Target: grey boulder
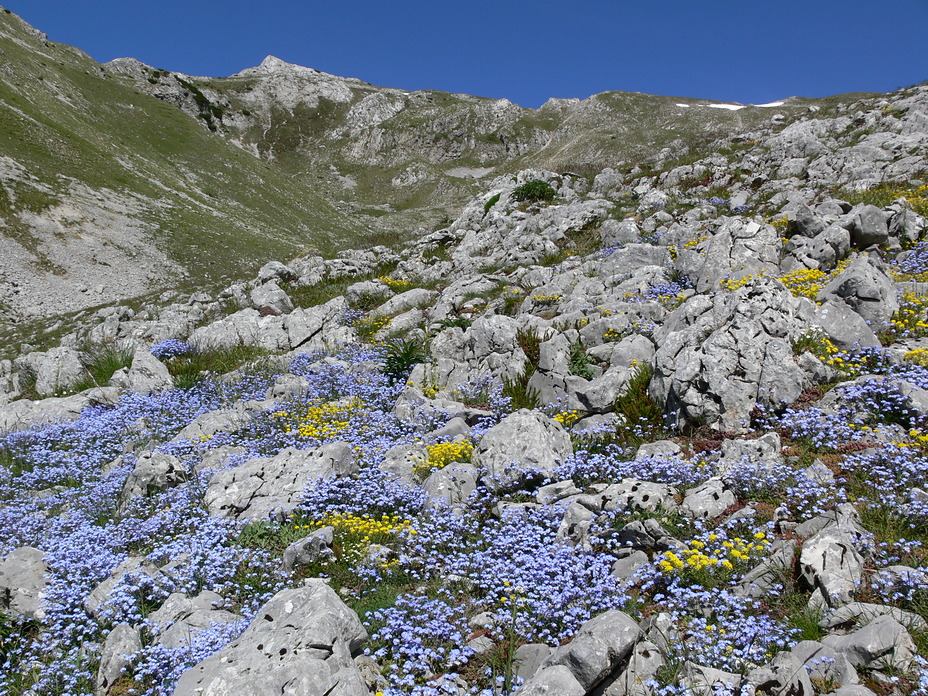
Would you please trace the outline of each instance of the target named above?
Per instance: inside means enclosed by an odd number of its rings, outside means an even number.
[[[831,300],[843,302],[864,319],[872,329],[876,330],[889,322],[893,315],[899,308],[895,284],[883,269],[880,262],[868,255],[863,255],[855,260],[843,271],[820,290],[816,298],[819,303]]]
[[[219,471],[210,478],[204,497],[204,503],[211,514],[236,519],[265,519],[275,515],[288,515],[299,503],[308,482],[326,477],[353,473],[357,467],[351,445],[336,441],[311,450],[285,449],[273,457],[252,459],[238,467]]]
[[[11,551],[0,563],[0,610],[14,618],[21,617],[28,619],[42,620],[45,615],[43,604],[47,582],[46,575],[48,568],[44,560],[44,552],[32,547],[24,546]]]
[[[554,470],[572,454],[572,444],[569,435],[560,423],[536,411],[523,409],[513,413],[486,432],[473,455],[474,463],[487,468],[491,485],[507,485],[521,480],[530,471],[546,473]]]
[[[878,617],[862,628],[850,634],[843,636],[830,635],[822,639],[822,643],[845,655],[852,665],[868,669],[880,669],[893,668],[905,670],[911,666],[917,653],[917,648],[907,630],[889,614]]]
[[[796,298],[776,279],[761,277],[753,279],[735,292],[694,296],[673,312],[654,334],[658,347],[654,360],[654,374],[650,386],[651,397],[664,407],[668,420],[677,425],[684,421],[707,424],[718,429],[737,430],[745,427],[756,404],[781,405],[794,402],[805,388],[807,380],[793,353],[792,343],[808,329],[806,314],[811,312],[810,303]]]
[[[131,657],[143,647],[139,630],[127,624],[123,623],[115,626],[106,637],[101,653],[96,680],[96,693],[100,696],[105,696],[120,677],[127,666],[131,664]]]
[[[254,620],[236,641],[183,673],[174,691],[174,696],[237,696],[241,694],[256,696],[302,696],[308,694],[332,696],[361,696],[369,693],[359,670],[352,659],[367,639],[367,634],[356,613],[346,606],[324,581],[315,578],[299,588],[282,590],[258,610]]]
[[[114,373],[110,380],[109,385],[130,390],[140,394],[147,395],[169,389],[173,386],[173,379],[166,365],[153,356],[149,350],[141,347],[134,351],[132,362],[129,368],[124,368]]]
[[[583,624],[573,639],[568,643],[556,649],[542,664],[540,674],[544,674],[547,668],[558,666],[567,667],[576,679],[587,692],[602,681],[624,661],[629,657],[635,645],[642,637],[642,633],[636,622],[628,615],[618,610],[610,610],[591,619]]]

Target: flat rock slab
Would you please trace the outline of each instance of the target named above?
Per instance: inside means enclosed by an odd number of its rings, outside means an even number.
[[[211,514],[234,519],[264,519],[276,514],[288,514],[299,504],[308,482],[329,476],[351,474],[356,468],[353,451],[348,443],[334,442],[312,450],[284,449],[274,457],[253,459],[236,468],[219,471],[210,479],[204,498],[207,508]]]

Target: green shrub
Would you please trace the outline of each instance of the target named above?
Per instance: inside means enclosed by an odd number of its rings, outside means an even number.
[[[590,360],[581,342],[571,343],[569,355],[569,367],[572,374],[588,380],[593,379],[593,374],[590,368]]]
[[[552,186],[546,182],[541,180],[531,180],[519,186],[513,191],[512,198],[517,201],[524,202],[537,202],[554,200],[556,192]]]
[[[413,339],[395,339],[388,342],[384,369],[384,373],[394,381],[398,381],[405,378],[414,365],[422,362],[428,357],[420,340]]]
[[[663,439],[667,435],[665,427],[663,409],[650,397],[649,388],[652,375],[652,368],[647,362],[638,366],[629,381],[627,391],[616,399],[614,410],[616,414],[624,416],[624,422],[617,433],[617,441],[627,446],[637,446],[643,443]]]
[[[441,327],[444,328],[458,327],[466,330],[472,323],[471,319],[461,316],[457,316],[453,318],[445,318],[436,323]]]
[[[493,196],[485,203],[484,208],[484,215],[486,215],[495,204],[500,200],[501,195],[502,194],[498,193]]]

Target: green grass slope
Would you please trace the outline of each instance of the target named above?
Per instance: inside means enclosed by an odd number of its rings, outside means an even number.
[[[68,272],[47,260],[49,240],[29,227],[27,213],[40,214],[67,199],[76,184],[100,193],[101,206],[114,199],[133,202],[125,213],[149,233],[138,244],[152,244],[189,272],[192,284],[208,282],[221,276],[238,276],[270,258],[291,256],[309,246],[325,252],[359,240],[360,227],[352,223],[309,185],[210,132],[180,110],[105,74],[97,63],[76,48],[49,42],[9,11],[0,11],[0,195],[0,233],[19,241],[36,255],[37,270],[60,274]],[[164,278],[164,286],[177,286],[177,278]]]

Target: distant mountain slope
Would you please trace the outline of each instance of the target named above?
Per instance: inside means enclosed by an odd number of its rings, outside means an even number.
[[[76,49],[46,41],[42,35],[8,12],[0,12],[0,300],[8,317],[46,315],[184,283],[200,284],[225,275],[237,276],[272,255],[288,256],[309,245],[330,251],[349,238],[355,240],[359,229],[309,186],[203,128],[181,111],[108,76],[95,61]]]

